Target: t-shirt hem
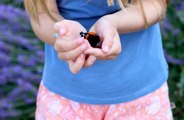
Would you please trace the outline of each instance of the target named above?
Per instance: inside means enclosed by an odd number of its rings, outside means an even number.
[[[66,91],[62,91],[61,89],[56,89],[58,88],[54,87],[46,82],[44,80],[43,83],[44,85],[48,90],[60,95],[61,95],[61,96],[76,102],[87,104],[103,105],[108,104],[117,104],[127,102],[129,102],[144,96],[156,90],[162,86],[167,80],[167,76],[163,76],[159,78],[163,80],[162,81],[158,80],[157,81],[159,82],[156,82],[153,84],[146,87],[145,88],[138,91],[132,94],[125,96],[109,98],[90,98],[82,96],[75,95]]]

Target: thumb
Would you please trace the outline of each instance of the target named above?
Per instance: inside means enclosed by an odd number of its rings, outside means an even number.
[[[84,54],[81,54],[80,57],[79,55],[75,61],[66,61],[68,62],[70,71],[74,74],[77,74],[83,67],[85,61],[85,57]]]
[[[115,35],[111,32],[113,31],[108,30],[104,30],[106,31],[103,31],[102,35],[101,33],[103,40],[102,47],[102,51],[106,53],[108,53],[112,46],[114,37]]]
[[[68,25],[69,23],[68,22],[70,21],[63,20],[58,22],[57,21],[54,25],[54,28],[55,32],[59,34],[60,35],[65,35],[67,33],[68,29]]]

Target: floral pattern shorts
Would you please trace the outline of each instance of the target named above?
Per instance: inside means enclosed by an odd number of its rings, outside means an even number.
[[[52,92],[50,91],[41,83],[40,86],[37,99],[37,107],[35,116],[36,120],[173,120],[172,115],[169,98],[168,95],[168,87],[166,82],[162,87],[161,87],[155,91],[133,101],[118,104],[102,105],[95,105],[79,103],[68,99]]]

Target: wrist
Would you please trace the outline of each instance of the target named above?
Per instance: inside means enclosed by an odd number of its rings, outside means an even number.
[[[112,14],[108,15],[107,15],[103,17],[102,18],[102,19],[112,24],[113,27],[117,30],[118,30],[118,23],[117,25],[118,21],[117,23],[115,16]]]

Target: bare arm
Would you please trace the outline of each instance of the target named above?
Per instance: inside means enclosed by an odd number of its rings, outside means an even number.
[[[82,54],[88,47],[88,42],[82,38],[81,38],[79,33],[82,31],[86,31],[84,27],[79,23],[75,21],[69,20],[64,19],[59,13],[57,5],[56,0],[47,0],[43,1],[47,4],[47,7],[53,17],[58,19],[58,21],[55,21],[50,18],[49,15],[47,15],[45,11],[43,11],[38,5],[38,10],[39,16],[38,14],[39,24],[36,22],[31,18],[31,22],[32,28],[36,35],[44,42],[49,44],[53,46],[58,54],[58,56],[61,60],[65,60],[69,65],[69,68],[72,73],[76,73],[80,71],[80,70],[83,66],[85,61],[85,57],[84,54]],[[56,38],[53,37],[54,32],[55,33],[57,32],[59,36]],[[52,3],[49,2],[52,1]],[[72,60],[75,59],[75,61]],[[87,63],[86,63],[87,65],[89,64]]]
[[[35,22],[35,21],[31,19],[31,22],[32,28],[34,32],[37,36],[38,37],[44,42],[45,42],[51,45],[54,45],[55,41],[55,38],[53,37],[54,31],[53,27],[55,23],[47,14],[40,9],[39,10],[39,24]],[[64,19],[60,14],[58,10],[56,0],[52,0],[54,1],[52,3],[48,3],[49,0],[45,0],[45,3],[46,1],[49,7],[48,8],[51,12],[51,13],[54,17],[60,19],[58,20],[62,20]]]
[[[116,13],[110,15],[104,16],[108,19],[115,25],[119,33],[125,33],[132,32],[144,29],[145,27],[145,20],[144,20],[140,5],[141,4],[137,4],[126,8],[127,14],[124,9]],[[145,15],[147,19],[149,25],[151,25],[161,20],[162,17],[164,16],[166,8],[164,7],[164,3],[166,6],[165,0],[143,0],[142,3],[143,3],[143,7],[145,11]]]
[[[108,15],[105,16],[101,18],[92,26],[91,31],[93,31],[99,34],[103,39],[102,50],[100,49],[91,49],[86,52],[87,54],[91,54],[97,57],[97,59],[101,59],[103,60],[110,59],[118,57],[117,56],[121,51],[121,46],[119,36],[118,32],[119,33],[125,33],[134,32],[140,30],[145,29],[145,21],[140,4],[140,3],[126,7],[126,13],[125,10],[121,10],[115,13]],[[165,6],[166,4],[166,0],[142,0],[142,4],[148,24],[151,25],[158,22],[164,17],[166,8]]]

